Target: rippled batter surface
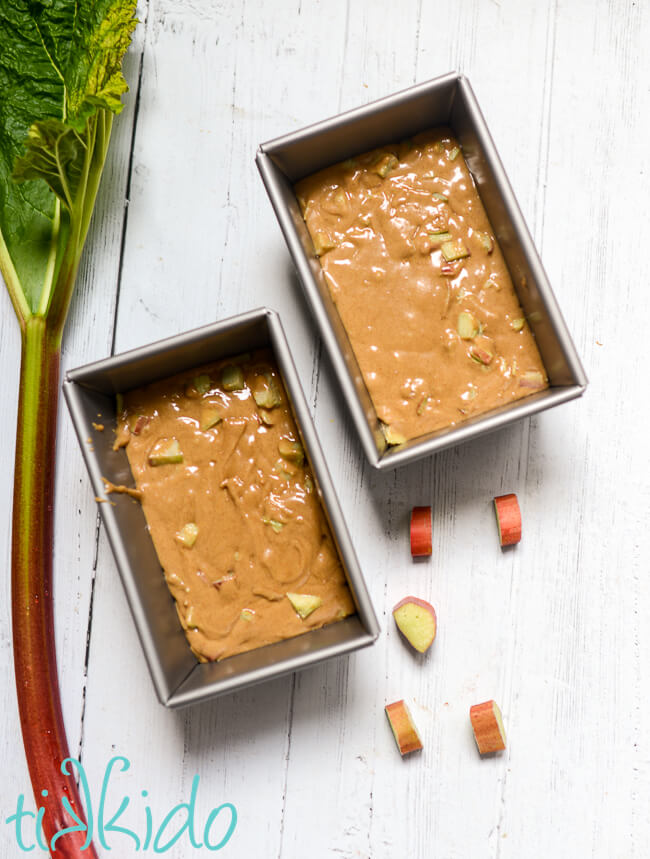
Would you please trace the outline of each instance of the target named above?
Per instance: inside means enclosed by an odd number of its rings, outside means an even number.
[[[545,369],[459,145],[446,128],[419,134],[410,141],[376,150],[325,169],[297,183],[295,190],[333,299],[345,326],[388,442],[392,445],[448,426],[548,387]]]
[[[125,394],[116,444],[126,450],[151,535],[191,648],[201,661],[219,659],[297,635],[345,617],[355,611],[345,576],[328,528],[282,384],[269,352],[263,351],[210,365]]]

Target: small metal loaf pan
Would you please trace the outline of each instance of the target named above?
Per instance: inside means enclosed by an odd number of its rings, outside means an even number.
[[[291,672],[372,644],[380,631],[305,399],[279,318],[273,311],[262,308],[115,356],[68,372],[63,389],[95,494],[105,496],[103,477],[116,484],[134,485],[125,450],[113,450],[117,394],[221,358],[270,346],[280,371],[326,515],[357,609],[357,614],[305,634],[212,663],[198,663],[186,641],[139,503],[125,495],[109,495],[114,504],[100,503],[100,510],[158,697],[166,707],[177,708]],[[96,432],[92,423],[101,422],[106,429]]]
[[[582,395],[588,382],[538,255],[469,82],[461,75],[451,73],[261,145],[255,159],[311,308],[368,459],[378,470],[396,467],[502,427],[518,419]],[[510,272],[518,296],[536,339],[551,384],[548,389],[468,420],[455,427],[421,436],[397,447],[386,447],[376,414],[345,331],[330,295],[292,187],[297,181],[321,169],[374,148],[407,138],[419,132],[438,126],[449,126],[457,137]]]

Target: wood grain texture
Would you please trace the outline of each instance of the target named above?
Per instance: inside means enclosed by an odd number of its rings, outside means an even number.
[[[126,755],[132,766],[116,780],[115,804],[124,793],[134,798],[122,821],[142,830],[145,788],[155,821],[188,795],[193,775],[201,775],[197,819],[221,802],[232,801],[240,812],[236,834],[222,856],[292,859],[299,856],[530,859],[543,855],[616,859],[646,856],[650,839],[650,732],[643,708],[650,692],[648,427],[646,237],[650,216],[648,132],[650,128],[650,9],[647,4],[601,0],[537,3],[512,0],[462,0],[444,7],[421,0],[362,2],[145,0],[126,72],[133,88],[116,134],[67,334],[63,365],[72,366],[265,303],[280,312],[383,630],[375,648],[184,712],[170,714],[157,704],[67,415],[61,415],[56,568],[57,640],[66,723],[72,749],[80,748],[91,784],[98,786],[110,755]],[[376,474],[365,464],[252,160],[259,142],[452,69],[464,72],[473,85],[592,383],[583,399],[394,473]],[[1,742],[8,775],[0,788],[0,805],[10,814],[19,791],[29,792],[15,708],[7,574],[0,608]],[[389,615],[393,604],[409,592],[432,601],[438,614],[439,634],[429,654],[416,657],[405,647]],[[504,713],[509,748],[502,756],[479,759],[468,719],[469,705],[495,697]],[[421,754],[401,761],[383,713],[385,703],[404,697],[426,746]],[[519,496],[523,519],[522,544],[502,552],[498,543],[491,498],[512,490]],[[414,564],[407,545],[410,507],[432,503],[434,514],[434,555]],[[8,393],[16,390],[18,334],[5,294],[0,297],[0,360]],[[13,441],[1,447],[0,541],[6,571],[8,566]],[[10,396],[0,418],[4,438],[14,438],[15,404]],[[1,855],[16,849],[8,827],[0,827]],[[183,843],[166,854],[175,858],[201,854]],[[129,842],[115,841],[115,855],[129,856]]]

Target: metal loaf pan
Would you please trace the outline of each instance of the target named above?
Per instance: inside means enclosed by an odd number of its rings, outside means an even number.
[[[469,82],[461,75],[451,73],[261,145],[255,159],[339,382],[369,462],[379,470],[399,466],[502,427],[514,421],[582,395],[588,382],[579,358]],[[458,139],[507,264],[520,301],[534,333],[550,382],[549,389],[468,420],[453,428],[439,430],[396,447],[386,447],[380,425],[347,336],[330,295],[293,190],[294,183],[320,169],[373,148],[395,142],[436,126],[450,126]]]
[[[189,648],[168,589],[140,505],[125,495],[111,495],[114,504],[102,503],[99,507],[158,697],[166,707],[180,707],[291,672],[372,644],[380,631],[305,399],[279,318],[273,311],[262,308],[115,356],[68,372],[62,386],[95,494],[104,496],[103,477],[117,484],[134,485],[125,450],[112,450],[116,423],[116,394],[221,358],[270,345],[285,386],[325,512],[357,607],[357,614],[317,630],[213,663],[198,663]],[[92,424],[101,420],[105,431],[94,431]]]

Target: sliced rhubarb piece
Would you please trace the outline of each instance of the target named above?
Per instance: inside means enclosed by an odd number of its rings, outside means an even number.
[[[546,383],[544,376],[540,371],[527,371],[522,374],[519,379],[519,387],[535,389],[540,389],[544,387]]]
[[[468,250],[460,238],[455,240],[444,242],[441,247],[441,251],[447,262],[451,262],[468,257],[470,255]]]
[[[443,263],[440,267],[440,271],[441,275],[448,277],[453,277],[457,274],[458,270],[457,264],[453,263]]]
[[[144,429],[150,421],[149,416],[139,415],[136,420],[133,427],[132,431],[135,436],[140,435]]]
[[[494,498],[494,504],[499,534],[500,546],[504,546],[516,544],[521,540],[522,530],[522,523],[521,514],[516,494],[512,493]]]
[[[437,246],[452,240],[452,234],[445,230],[440,232],[431,232],[427,234],[430,240]]]
[[[181,544],[187,548],[192,548],[194,545],[198,537],[199,531],[197,524],[193,522],[188,522],[176,533],[176,538]]]
[[[284,438],[279,441],[278,450],[281,456],[286,460],[300,466],[304,463],[304,451],[301,444],[296,441]]]
[[[213,404],[205,403],[200,410],[200,429],[204,432],[218,424],[223,419],[219,407]]]
[[[310,614],[322,605],[322,600],[320,596],[306,594],[292,593],[288,592],[286,595],[294,609],[300,616],[303,619],[307,618]]]
[[[429,602],[409,595],[396,604],[393,609],[393,616],[400,631],[415,650],[424,653],[431,645],[436,637],[437,627],[437,621],[435,609]]]
[[[469,350],[469,355],[475,362],[485,366],[488,366],[492,361],[494,357],[493,353],[487,349],[481,348],[478,344],[473,344]]]
[[[327,252],[335,248],[336,244],[332,238],[325,232],[318,232],[313,239],[314,248],[316,256],[321,257]]]
[[[370,170],[384,179],[399,163],[397,157],[391,153],[387,153],[379,158],[376,164]]]
[[[170,464],[183,463],[183,454],[180,448],[179,441],[175,438],[162,438],[155,443],[148,457],[148,461],[151,466],[160,466]]]
[[[282,479],[288,481],[292,480],[297,475],[297,469],[295,465],[280,457],[275,463],[272,470]]]
[[[492,237],[489,233],[481,231],[477,231],[476,234],[477,237],[484,250],[489,254],[493,253],[494,247],[494,241]]]
[[[516,318],[511,321],[510,326],[514,331],[520,331],[524,328],[525,322],[525,318],[521,317],[522,318]]]
[[[265,426],[274,426],[275,419],[272,411],[267,410],[263,408],[259,408],[259,415],[262,422]]]
[[[424,396],[420,401],[417,407],[416,412],[417,415],[420,416],[424,413],[428,405],[431,400],[431,396]]]
[[[405,443],[407,440],[404,435],[392,426],[384,424],[383,426],[383,430],[386,442],[390,445],[396,446]]]
[[[282,399],[280,390],[274,378],[270,372],[266,372],[262,375],[258,375],[255,379],[253,385],[253,396],[257,405],[261,408],[269,410],[281,405]]]
[[[423,746],[409,710],[403,699],[385,706],[385,711],[397,745],[401,755],[403,756],[412,752],[421,750]]]
[[[478,749],[481,755],[502,751],[506,748],[506,736],[500,709],[494,700],[490,700],[470,707],[470,719]]]
[[[479,324],[473,315],[465,310],[458,314],[457,329],[459,336],[463,339],[473,339],[479,333]]]
[[[430,506],[419,506],[413,508],[411,514],[410,535],[411,553],[413,557],[427,556],[432,554],[432,511]]]
[[[239,366],[231,364],[224,366],[222,372],[221,383],[224,390],[229,391],[242,390],[245,384],[243,371]]]
[[[198,623],[195,618],[195,611],[194,606],[190,606],[187,610],[184,617],[185,623],[187,628],[191,630],[198,628]]]
[[[279,533],[284,527],[284,523],[274,519],[266,517],[263,517],[262,520],[264,524],[270,525],[275,533]]]
[[[209,375],[205,374],[201,374],[194,378],[193,383],[194,387],[200,395],[204,395],[211,388],[211,383]]]

